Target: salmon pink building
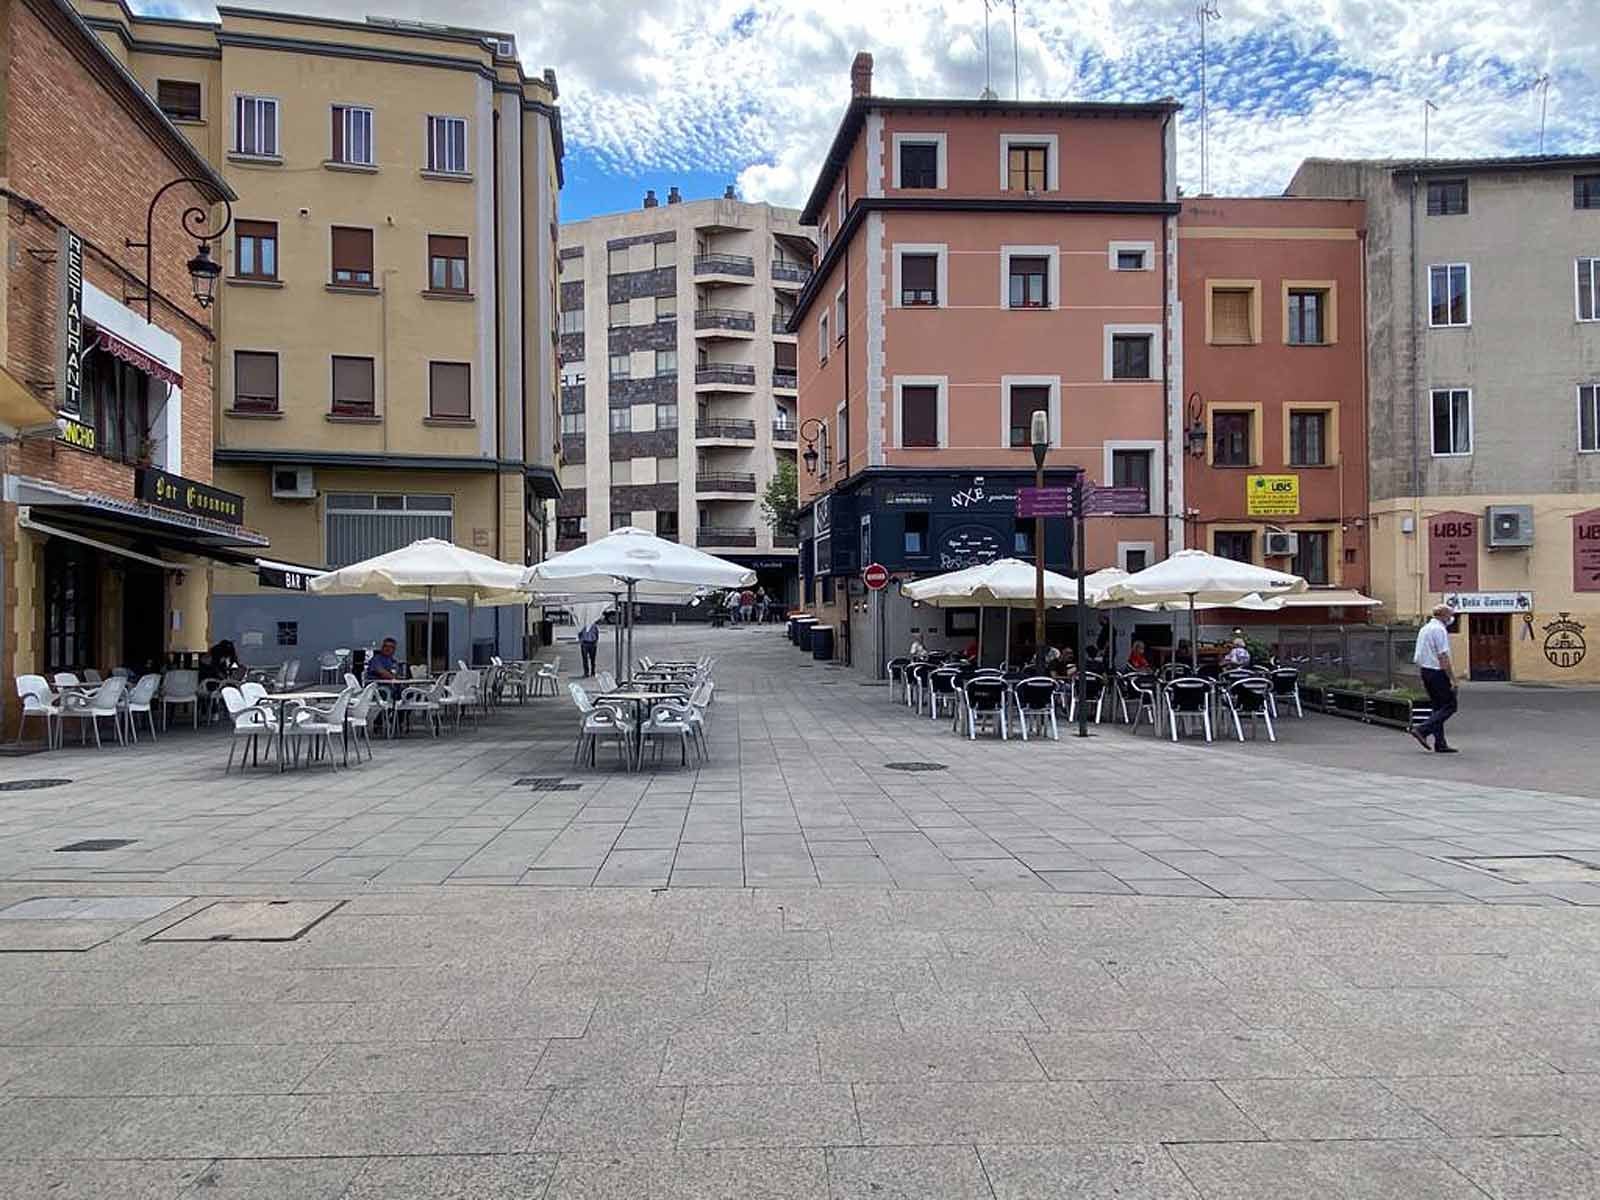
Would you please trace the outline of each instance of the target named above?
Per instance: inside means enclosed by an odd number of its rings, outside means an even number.
[[[1364,203],[1359,200],[1200,197],[1183,199],[1179,226],[1181,299],[1184,322],[1186,544],[1224,556],[1291,571],[1306,578],[1314,589],[1283,614],[1219,613],[1220,625],[1364,620],[1370,572],[1367,537],[1367,412],[1365,400],[1363,282]]]
[[[1144,490],[1144,514],[1090,519],[1086,567],[1142,567],[1181,545],[1180,380],[1173,368],[1176,225],[1174,101],[1133,104],[896,99],[871,94],[871,56],[859,54],[852,68],[852,97],[801,218],[817,231],[820,263],[797,303],[799,388],[802,602],[835,632],[835,655],[868,667],[905,648],[914,630],[929,646],[968,643],[978,614],[917,609],[899,595],[895,583],[1003,557],[1042,554],[1051,570],[1070,570],[1071,534],[1064,520],[1049,521],[1043,547],[1033,545],[1033,522],[1015,519],[1017,487],[1034,482],[1029,426],[1035,410],[1049,414],[1048,484],[1088,480]],[[875,598],[867,597],[860,571],[872,561],[887,567],[894,581]],[[1067,645],[1077,614],[1053,611],[1049,639]]]

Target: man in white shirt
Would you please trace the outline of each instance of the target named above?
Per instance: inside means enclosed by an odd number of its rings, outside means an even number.
[[[1429,719],[1411,730],[1412,735],[1424,748],[1439,753],[1456,753],[1447,743],[1444,731],[1445,722],[1457,711],[1457,698],[1447,625],[1454,613],[1446,603],[1433,607],[1432,617],[1419,632],[1414,651],[1414,662],[1419,669],[1423,685],[1431,700],[1433,711]],[[1430,736],[1434,739],[1431,748],[1428,741]]]

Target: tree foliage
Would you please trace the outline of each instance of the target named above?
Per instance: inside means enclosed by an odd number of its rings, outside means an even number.
[[[797,531],[797,476],[795,463],[792,458],[780,457],[773,475],[767,485],[761,500],[761,507],[763,515],[775,534],[794,536]]]

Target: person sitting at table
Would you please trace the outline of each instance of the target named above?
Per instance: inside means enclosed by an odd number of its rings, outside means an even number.
[[[1223,664],[1230,668],[1248,668],[1251,663],[1251,656],[1245,641],[1242,637],[1235,637],[1231,647],[1223,657]]]
[[[960,656],[969,663],[976,663],[979,655],[979,645],[977,639],[973,638],[963,649]]]
[[[365,668],[365,678],[368,682],[375,681],[393,681],[400,678],[400,664],[394,655],[398,644],[393,637],[384,638],[377,652],[368,659]]]
[[[1131,644],[1127,660],[1128,670],[1141,672],[1150,670],[1150,664],[1145,654],[1145,647],[1143,641],[1135,640]]]
[[[924,661],[928,656],[928,651],[919,633],[913,633],[910,647],[907,656],[913,661]]]
[[[1050,647],[1046,654],[1046,670],[1051,674],[1059,678],[1067,678],[1075,673],[1076,668],[1074,651],[1070,648],[1062,648]]]

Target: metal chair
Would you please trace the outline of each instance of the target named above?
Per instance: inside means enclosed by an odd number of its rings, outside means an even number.
[[[1303,718],[1303,711],[1298,684],[1299,672],[1294,668],[1275,668],[1270,673],[1271,691],[1274,711],[1277,711],[1280,701],[1286,707],[1291,701],[1297,718]]]
[[[1154,674],[1132,673],[1119,676],[1116,681],[1118,701],[1120,705],[1123,722],[1130,725],[1135,733],[1147,714],[1154,730],[1158,725],[1158,708],[1159,684]]]
[[[1070,704],[1068,716],[1070,722],[1077,721],[1077,711],[1080,700],[1086,707],[1093,706],[1092,722],[1100,725],[1103,712],[1107,680],[1103,674],[1088,671],[1084,671],[1075,676],[1070,685]]]
[[[1023,741],[1029,740],[1029,719],[1037,721],[1041,734],[1047,729],[1052,740],[1059,740],[1059,733],[1055,700],[1057,687],[1055,679],[1043,675],[1027,677],[1019,681],[1012,687],[1019,717],[1019,729]]]
[[[1222,691],[1227,713],[1231,716],[1238,741],[1244,741],[1242,718],[1248,720],[1254,738],[1256,720],[1264,723],[1270,741],[1275,742],[1276,738],[1271,711],[1273,696],[1271,680],[1255,677],[1247,677],[1235,680]]]
[[[964,691],[966,701],[965,708],[969,740],[975,740],[979,727],[985,724],[992,725],[1002,740],[1008,739],[1007,702],[1007,687],[1003,679],[992,677],[975,677],[966,683]]]
[[[1202,723],[1207,743],[1213,742],[1211,714],[1215,692],[1214,685],[1208,680],[1193,675],[1172,679],[1164,688],[1164,701],[1168,716],[1169,726],[1172,741],[1178,741],[1180,727],[1183,723],[1197,720]]]
[[[890,687],[890,699],[892,703],[897,699],[896,694],[897,687],[903,697],[906,686],[906,669],[910,666],[912,661],[909,657],[903,656],[889,659],[885,665]]]
[[[942,667],[930,671],[926,676],[930,719],[938,720],[941,704],[946,705],[953,718],[957,703],[957,694],[956,689],[958,673],[954,668]]]
[[[933,663],[926,661],[912,663],[906,668],[907,685],[906,704],[920,714],[924,697],[928,686],[927,682],[928,676],[935,668]]]

